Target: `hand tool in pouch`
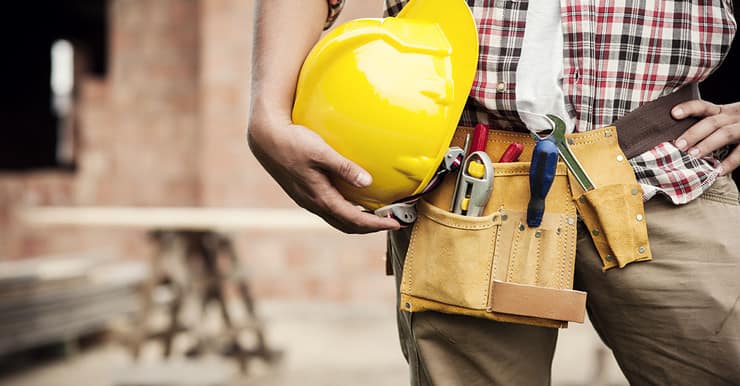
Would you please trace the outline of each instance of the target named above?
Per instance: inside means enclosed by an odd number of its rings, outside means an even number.
[[[493,187],[493,167],[490,158],[485,152],[488,136],[489,127],[487,125],[478,123],[475,127],[470,146],[470,152],[466,159],[461,172],[461,176],[456,185],[452,203],[454,213],[470,216],[480,216],[487,202]]]
[[[457,201],[457,194],[458,188],[460,184],[461,179],[463,170],[462,164],[457,172],[457,176],[450,205],[450,212],[453,212]],[[470,152],[470,148],[471,134],[467,133],[465,139],[462,156],[463,162]]]
[[[398,202],[376,209],[374,212],[377,216],[394,218],[403,225],[409,225],[416,221],[417,217],[415,207],[415,203],[425,194],[438,187],[442,180],[447,174],[456,172],[461,168],[465,158],[463,149],[456,147],[450,147],[446,153],[435,175],[422,192],[416,195],[408,197]]]
[[[565,137],[565,124],[563,120],[554,115],[547,115],[547,116],[554,130],[550,136],[555,142],[559,152],[564,162],[584,191],[589,191],[595,189],[595,185],[570,149],[567,141]]]
[[[530,227],[539,227],[541,223],[545,208],[545,199],[553,182],[556,170],[558,158],[558,148],[553,139],[549,137],[544,139],[538,140],[534,148],[530,168],[529,180],[530,184],[530,198],[527,210],[527,225]]]
[[[524,146],[520,143],[514,142],[507,147],[498,162],[501,163],[516,162],[523,151]]]
[[[481,216],[490,196],[493,186],[493,165],[488,155],[482,151],[477,151],[470,154],[465,162],[461,180],[457,192],[457,199],[455,203],[454,213],[470,216]]]

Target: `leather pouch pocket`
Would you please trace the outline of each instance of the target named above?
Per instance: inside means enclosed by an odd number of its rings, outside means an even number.
[[[601,258],[605,270],[616,266],[623,267],[631,262],[650,260],[651,256],[649,245],[641,187],[637,182],[632,168],[618,144],[617,131],[613,126],[571,136],[571,149],[593,181],[596,188],[586,192],[578,185],[574,177],[570,175],[573,196],[584,223],[588,229]]]
[[[404,265],[404,274],[401,286],[402,292],[428,300],[470,309],[485,310],[487,303],[492,270],[494,246],[501,221],[500,215],[496,213],[481,217],[471,217],[452,214],[423,201],[417,205],[418,218],[411,236],[409,247]]]
[[[411,312],[429,310],[482,317],[495,320],[551,327],[566,327],[568,321],[583,322],[585,307],[585,293],[572,290],[575,257],[576,211],[572,198],[564,165],[559,164],[555,180],[546,200],[546,210],[541,227],[532,228],[526,227],[526,211],[529,195],[529,162],[494,164],[494,185],[492,195],[482,217],[470,217],[453,214],[445,209],[449,204],[445,188],[436,191],[417,205],[418,218],[413,230],[404,265],[401,287],[401,308]]]

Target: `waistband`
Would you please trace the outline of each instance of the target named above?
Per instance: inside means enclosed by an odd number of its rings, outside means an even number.
[[[671,115],[672,108],[681,103],[690,100],[699,99],[698,85],[695,83],[685,86],[670,94],[644,104],[611,124],[617,128],[619,144],[627,158],[631,158],[651,149],[661,143],[674,140],[690,127],[699,121],[699,118],[690,117],[679,120],[674,119]]]
[[[611,124],[609,127],[616,127],[619,145],[627,158],[631,158],[651,149],[661,143],[674,140],[690,127],[699,121],[699,118],[689,117],[679,120],[674,119],[671,115],[672,108],[683,102],[699,98],[698,84],[689,84],[672,93],[642,105]],[[492,130],[489,134],[489,145],[500,141],[507,144],[513,141],[525,144],[523,159],[527,159],[527,155],[531,153],[531,147],[535,144],[529,133]],[[451,145],[462,146],[465,134],[472,132],[472,128],[459,126]],[[498,153],[504,149],[496,149]],[[567,138],[574,135],[566,135]]]

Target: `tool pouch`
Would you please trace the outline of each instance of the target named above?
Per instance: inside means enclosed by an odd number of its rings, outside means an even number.
[[[532,229],[526,225],[526,213],[529,196],[529,162],[494,163],[494,182],[490,201],[481,217],[460,216],[449,211],[454,179],[449,178],[435,191],[423,199],[417,206],[417,216],[405,261],[401,286],[401,308],[413,312],[428,310],[481,317],[502,321],[550,327],[566,327],[568,321],[583,322],[585,307],[585,293],[572,290],[575,258],[577,213],[565,164],[558,164],[555,178],[545,203],[546,209],[541,226]],[[487,152],[492,155],[500,155],[509,144],[515,141],[526,144],[521,160],[530,159],[534,142],[527,134],[490,131]],[[453,140],[453,145],[459,145],[466,132],[461,128]]]
[[[607,127],[599,129],[567,136],[571,149],[593,181],[596,189],[585,192],[569,172],[571,190],[580,215],[589,231],[602,261],[604,270],[618,266],[621,268],[632,262],[651,260],[641,187],[637,182],[633,170],[627,158],[620,148],[615,127]]]

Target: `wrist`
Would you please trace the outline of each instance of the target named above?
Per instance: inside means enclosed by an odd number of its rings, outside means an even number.
[[[273,131],[281,127],[289,126],[292,123],[291,110],[286,108],[280,108],[278,103],[270,102],[255,96],[250,113],[248,124],[248,128],[250,135],[260,134],[266,131]]]

